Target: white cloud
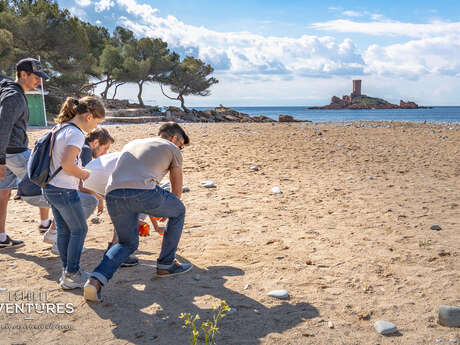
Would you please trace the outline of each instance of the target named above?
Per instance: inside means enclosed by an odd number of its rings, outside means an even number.
[[[103,23],[99,20],[96,20],[95,24],[97,25],[101,25]]]
[[[156,15],[159,11],[158,9],[155,9],[150,6],[145,4],[143,5],[138,4],[135,0],[117,0],[117,3],[122,6],[126,8],[127,12],[135,15],[140,16],[147,20],[148,20],[148,18]]]
[[[370,14],[371,18],[372,19],[376,21],[382,20],[385,17],[381,14]]]
[[[406,36],[415,38],[439,36],[454,34],[460,34],[460,22],[435,22],[424,24],[405,23],[396,21],[387,21],[359,22],[341,19],[330,21],[311,24],[314,29],[321,30],[345,33],[359,33],[382,36]]]
[[[343,15],[350,17],[359,17],[364,15],[360,13],[355,11],[349,10],[342,12]]]
[[[80,8],[73,7],[69,9],[69,12],[74,16],[80,18],[78,19],[86,20],[87,15],[85,11],[84,10]]]
[[[384,47],[376,45],[370,46],[364,54],[364,59],[366,63],[366,71],[373,74],[391,76],[403,76],[409,79],[416,79],[428,75],[441,75],[454,76],[460,73],[460,58],[458,53],[460,50],[460,36],[445,36],[415,40],[400,44],[395,44]]]
[[[116,0],[130,14],[130,18],[120,17],[120,23],[134,32],[139,36],[158,37],[166,41],[171,48],[182,55],[193,55],[212,65],[218,74],[225,76],[226,80],[230,78],[249,81],[301,78],[327,78],[341,76],[348,78],[356,76],[388,76],[414,80],[431,76],[460,76],[460,59],[457,53],[460,49],[460,23],[440,23],[416,24],[390,21],[361,23],[348,20],[341,20],[313,24],[316,29],[355,33],[356,32],[374,35],[404,35],[417,38],[411,41],[385,46],[372,44],[361,53],[351,39],[338,40],[329,36],[304,35],[298,38],[265,36],[244,32],[218,32],[199,26],[188,25],[173,16],[159,17],[158,10],[146,5],[138,5],[135,0]],[[374,15],[366,11],[365,16]]]
[[[116,4],[113,1],[109,0],[101,0],[95,3],[95,11],[99,13],[100,12],[102,12],[108,10]]]
[[[245,32],[233,32],[221,33],[204,28],[185,24],[173,16],[159,17],[156,10],[147,5],[139,5],[133,0],[118,0],[118,4],[126,8],[128,12],[140,17],[133,20],[126,18],[120,18],[122,24],[140,36],[159,37],[166,41],[175,50],[181,53],[191,54],[211,64],[217,69],[226,70],[238,75],[283,75],[296,74],[325,77],[352,73],[357,74],[362,73],[364,67],[362,58],[356,47],[351,40],[338,41],[331,37],[320,37],[305,35],[299,38],[279,37],[267,37]]]
[[[90,5],[91,4],[91,0],[77,0],[75,1],[78,6],[82,7],[86,7]]]

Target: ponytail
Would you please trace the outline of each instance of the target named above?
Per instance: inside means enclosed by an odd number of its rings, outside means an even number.
[[[105,118],[105,111],[104,107],[102,103],[97,97],[93,96],[87,96],[79,99],[68,97],[62,106],[59,114],[55,122],[60,123],[67,122],[71,120],[76,116],[81,114],[90,113],[96,118]]]
[[[60,123],[67,122],[73,119],[77,114],[77,108],[80,102],[76,99],[71,97],[67,97],[66,101],[64,103],[61,107],[60,112],[58,116],[55,120],[56,123]]]

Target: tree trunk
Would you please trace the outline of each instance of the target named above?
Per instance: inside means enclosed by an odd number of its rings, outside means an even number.
[[[144,106],[144,104],[142,98],[143,85],[144,81],[140,81],[139,83],[138,81],[139,91],[137,96],[138,98],[139,103],[143,108]]]
[[[125,84],[125,82],[121,83],[120,83],[115,86],[115,90],[113,95],[112,100],[114,100],[116,96],[118,87]]]
[[[180,95],[176,98],[178,98],[179,101],[180,99],[182,110],[183,108],[184,112],[187,112],[188,114],[189,110],[185,107],[185,103],[184,98],[182,95]]]
[[[107,99],[107,95],[108,91],[113,84],[113,81],[109,79],[107,79],[106,84],[105,90],[101,93],[101,97],[105,100]]]

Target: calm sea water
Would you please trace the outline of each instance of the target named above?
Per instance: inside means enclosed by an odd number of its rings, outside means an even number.
[[[460,122],[460,107],[434,107],[426,109],[385,109],[363,110],[309,110],[308,107],[297,106],[295,107],[231,107],[238,111],[252,116],[263,115],[277,120],[279,114],[292,115],[295,119],[304,120],[310,120],[314,122],[332,122],[355,121],[391,121],[414,122]],[[201,110],[210,109],[210,107],[197,107],[194,109]]]

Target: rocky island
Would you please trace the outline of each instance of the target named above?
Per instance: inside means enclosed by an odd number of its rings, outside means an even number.
[[[329,105],[316,107],[309,107],[309,109],[330,109],[334,110],[345,109],[412,109],[427,108],[418,105],[414,102],[409,101],[405,102],[401,99],[399,106],[391,103],[383,99],[379,98],[372,97],[365,95],[361,94],[361,80],[353,80],[353,92],[349,95],[345,95],[341,98],[334,96],[331,98],[331,102]]]

